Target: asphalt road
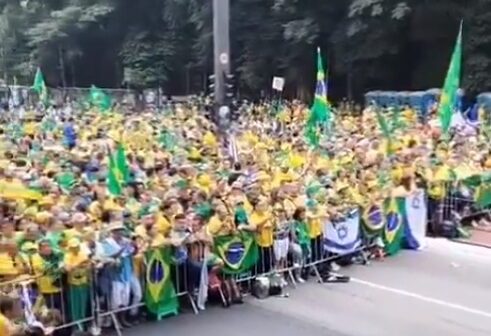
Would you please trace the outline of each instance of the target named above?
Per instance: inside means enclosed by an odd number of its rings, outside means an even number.
[[[260,301],[249,297],[245,304],[227,309],[211,308],[197,316],[188,313],[156,323],[149,323],[124,332],[124,336],[184,335],[253,336],[273,335],[292,336],[304,335],[341,336],[467,336],[491,335],[491,249],[480,248],[441,240],[431,240],[427,249],[418,252],[406,251],[395,257],[382,262],[375,262],[368,266],[358,266],[342,269],[342,273],[353,276],[349,284],[323,284],[309,283],[290,290],[291,298],[270,298]]]

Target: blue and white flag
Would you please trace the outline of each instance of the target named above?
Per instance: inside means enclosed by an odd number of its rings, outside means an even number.
[[[361,245],[360,232],[360,214],[358,210],[354,210],[341,219],[334,221],[329,221],[325,224],[324,237],[324,247],[327,252],[343,255],[352,253],[358,249]]]
[[[427,220],[427,212],[426,197],[423,190],[417,190],[416,192],[408,196],[405,201],[407,224],[405,227],[405,231],[404,238],[406,247],[410,249],[422,249],[425,245],[426,228]]]

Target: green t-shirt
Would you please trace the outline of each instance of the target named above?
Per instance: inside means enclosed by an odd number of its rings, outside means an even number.
[[[298,242],[302,248],[310,247],[310,240],[309,233],[307,225],[304,221],[295,221],[294,224],[294,228],[298,241]]]

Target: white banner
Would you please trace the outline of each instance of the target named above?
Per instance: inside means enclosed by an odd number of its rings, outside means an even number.
[[[412,249],[420,249],[425,247],[425,243],[427,219],[427,213],[426,196],[423,190],[417,190],[416,192],[406,198],[406,205],[407,228],[405,231],[405,237],[407,246]]]
[[[324,235],[324,248],[329,252],[343,255],[352,253],[361,246],[360,231],[360,215],[359,211],[355,210],[346,215],[344,218],[334,221],[330,221],[325,224]]]

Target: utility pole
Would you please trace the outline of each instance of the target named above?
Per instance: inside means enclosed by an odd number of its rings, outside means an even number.
[[[215,110],[218,115],[218,120],[226,120],[225,114],[230,115],[230,110],[228,105],[227,107],[227,97],[226,93],[227,89],[227,80],[230,76],[230,46],[229,25],[230,5],[229,0],[213,0],[213,28],[214,50],[214,90]]]

